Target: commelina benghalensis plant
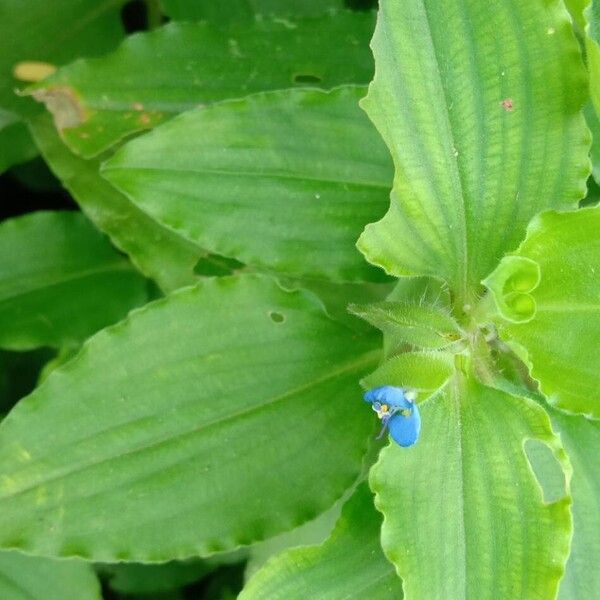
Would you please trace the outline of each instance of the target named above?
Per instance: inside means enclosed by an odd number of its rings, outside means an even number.
[[[18,402],[0,424],[0,563],[0,571],[19,576],[59,568],[81,598],[95,597],[91,563],[144,563],[201,558],[203,567],[250,557],[241,600],[331,598],[434,600],[593,600],[600,597],[600,208],[595,206],[592,136],[600,106],[600,7],[556,0],[380,0],[378,10],[344,10],[342,1],[212,3],[150,2],[153,29],[123,38],[116,5],[99,10],[92,0],[47,2],[1,0],[3,167],[39,152],[81,208],[81,212],[38,212],[0,224],[0,346],[12,351],[49,346],[59,350],[32,393]],[[47,560],[77,556],[85,562]]]

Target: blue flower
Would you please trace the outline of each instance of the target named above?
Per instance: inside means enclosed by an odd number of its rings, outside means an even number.
[[[410,447],[419,440],[421,422],[418,406],[414,401],[414,394],[403,388],[391,386],[381,386],[372,389],[365,393],[364,400],[370,404],[382,422],[382,429],[378,437],[382,437],[387,428],[394,441],[403,447]]]

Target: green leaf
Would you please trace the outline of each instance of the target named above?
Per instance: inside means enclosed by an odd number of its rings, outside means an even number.
[[[245,579],[248,580],[253,576],[274,556],[278,555],[291,548],[310,545],[320,545],[329,537],[334,526],[339,518],[344,498],[342,497],[329,509],[313,520],[303,524],[299,527],[263,541],[252,545],[250,549],[250,556],[245,569]]]
[[[533,377],[540,382],[541,389],[551,404],[568,411],[600,417],[600,374],[598,370],[596,353],[600,332],[600,289],[597,271],[600,260],[600,208],[585,208],[577,211],[564,213],[552,212],[544,213],[534,220],[529,228],[527,237],[514,256],[507,257],[484,283],[493,291],[499,314],[509,321],[500,321],[498,326],[501,336],[517,343],[527,351]],[[524,322],[509,322],[514,315],[503,310],[507,291],[500,285],[507,271],[513,279],[530,277],[532,262],[539,271],[539,284],[523,294],[523,304],[528,306],[528,320]]]
[[[590,76],[590,92],[591,98],[597,113],[600,114],[600,2],[597,0],[591,0],[590,4],[583,13],[587,21],[585,41],[587,64]]]
[[[567,565],[566,574],[560,586],[559,600],[576,600],[600,597],[600,573],[597,568],[600,561],[600,538],[597,533],[600,529],[600,465],[596,459],[600,452],[600,422],[589,420],[584,417],[568,415],[559,411],[550,409],[549,411],[553,425],[558,431],[573,467],[573,475],[571,485],[573,501],[574,534],[571,552]]]
[[[58,347],[77,343],[98,330],[122,318],[132,308],[144,303],[147,299],[146,282],[78,212],[37,212],[7,220],[0,225],[0,347],[16,350],[26,350],[45,345]]]
[[[356,599],[385,600],[392,598],[402,598],[402,585],[381,551],[379,540],[381,521],[374,510],[372,496],[366,484],[361,484],[345,506],[330,538],[322,545],[289,550],[272,559],[252,578],[239,596],[239,600],[282,600],[292,598],[318,598],[322,600]]]
[[[409,388],[418,393],[418,401],[421,402],[433,395],[445,386],[453,372],[454,360],[451,354],[439,352],[406,352],[387,360],[372,373],[361,381],[361,385],[366,389],[387,385]]]
[[[37,152],[35,147],[24,123],[13,113],[4,110],[0,107],[0,174],[15,165],[34,158]]]
[[[526,257],[510,255],[503,258],[498,266],[490,276],[484,280],[484,284],[492,291],[499,311],[506,320],[515,323],[524,323],[529,321],[535,316],[537,307],[532,292],[538,287],[541,278],[540,267],[538,263]]]
[[[230,21],[248,21],[260,15],[284,17],[288,16],[299,17],[313,17],[318,16],[329,10],[343,8],[344,4],[343,0],[229,0],[225,2],[214,2],[214,0],[161,0],[164,11],[171,18],[177,20],[209,20],[219,24]]]
[[[382,0],[372,45],[376,64],[375,77],[363,105],[389,147],[397,170],[388,214],[380,221],[367,227],[358,244],[368,260],[394,275],[429,275],[446,279],[455,294],[457,306],[472,302],[482,279],[497,263],[501,256],[521,241],[530,218],[544,208],[572,206],[585,195],[585,181],[589,172],[588,153],[590,138],[580,111],[586,97],[586,81],[578,47],[567,13],[557,1],[532,0],[527,2],[464,0],[406,0]]]
[[[353,245],[365,224],[385,210],[392,175],[388,152],[373,127],[357,105],[365,89],[348,86],[330,92],[290,90],[271,92],[188,112],[152,132],[129,143],[104,165],[102,174],[144,211],[161,223],[203,248],[238,259],[243,263],[287,274],[340,281],[382,280],[382,273],[367,265]]]
[[[349,311],[365,320],[381,330],[396,343],[402,341],[413,346],[435,350],[443,349],[461,338],[461,331],[458,325],[449,312],[443,306],[423,303],[397,302],[386,301],[378,303],[363,305],[349,305]]]
[[[48,115],[43,115],[30,122],[31,131],[45,159],[52,170],[70,192],[88,218],[101,230],[107,234],[116,247],[128,254],[131,260],[142,273],[155,280],[165,292],[196,282],[197,277],[194,273],[194,268],[204,251],[157,223],[104,180],[98,173],[100,160],[87,161],[75,155],[61,142]]]
[[[131,314],[125,321],[92,337],[77,357],[53,372],[36,391],[17,405],[0,427],[0,546],[52,556],[78,556],[109,562],[117,560],[151,562],[205,555],[258,541],[311,519],[329,507],[358,476],[373,423],[365,416],[357,381],[379,358],[375,338],[357,334],[328,318],[312,295],[285,292],[268,278],[248,276],[236,278],[215,278],[178,291]]]
[[[376,494],[376,506],[384,515],[381,546],[403,580],[406,597],[415,600],[438,598],[493,600],[500,598],[554,598],[569,551],[571,533],[570,496],[545,503],[524,451],[525,439],[539,440],[550,448],[569,479],[570,467],[558,439],[552,432],[547,414],[534,402],[481,386],[472,378],[459,373],[445,392],[420,406],[423,426],[420,442],[408,451],[392,443],[381,452],[379,461],[371,471],[371,487]]]
[[[62,64],[82,55],[90,56],[112,50],[124,34],[120,18],[121,0],[107,0],[103,2],[96,0],[61,0],[57,3],[44,0],[0,0],[0,38],[2,42],[2,51],[0,55],[0,107],[22,117],[33,114],[39,110],[30,99],[19,97],[14,90],[22,84],[12,75],[15,65],[23,61],[41,61],[53,64]],[[26,132],[23,122],[17,121],[9,132],[4,132],[1,137],[7,136],[15,143],[8,145],[1,141],[0,163],[15,164],[26,158],[32,158],[37,152],[31,138]]]
[[[28,556],[17,552],[0,552],[0,597],[4,600],[101,600],[101,592],[99,583],[92,569],[89,565],[79,561],[60,561]]]
[[[373,28],[373,14],[345,12],[312,20],[289,22],[278,19],[261,19],[247,25],[223,30],[206,23],[173,23],[155,31],[129,37],[116,52],[96,60],[80,60],[62,69],[43,81],[28,88],[26,92],[47,104],[64,139],[71,149],[85,157],[93,157],[127,135],[151,128],[180,112],[226,99],[241,97],[256,92],[308,85],[329,88],[345,83],[368,83],[373,71],[373,61],[368,49],[368,40]]]

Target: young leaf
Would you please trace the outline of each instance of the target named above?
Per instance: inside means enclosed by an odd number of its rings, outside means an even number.
[[[224,30],[205,23],[173,23],[155,31],[129,37],[116,52],[100,59],[75,62],[42,82],[30,86],[27,91],[37,99],[46,102],[65,141],[72,150],[85,157],[95,156],[122,138],[137,131],[148,129],[183,111],[225,99],[241,97],[256,92],[308,85],[329,88],[346,83],[368,83],[373,71],[373,61],[367,47],[375,19],[372,14],[346,12],[311,20],[290,22],[279,19],[257,20],[248,25]]]
[[[0,597],[4,600],[100,600],[102,596],[99,583],[90,565],[77,561],[61,561],[29,556],[16,552],[0,552]]]
[[[171,18],[177,20],[207,20],[212,21],[216,24],[222,24],[231,21],[247,21],[254,19],[256,15],[284,17],[317,17],[328,11],[344,8],[344,0],[229,0],[225,2],[216,2],[212,0],[161,0],[164,11]]]
[[[38,212],[4,221],[0,226],[0,347],[15,350],[26,350],[41,346],[59,347],[79,342],[98,330],[121,319],[131,309],[147,300],[146,281],[110,245],[106,239],[95,230],[81,214],[72,212]]]
[[[440,390],[447,383],[453,372],[454,359],[451,354],[440,352],[406,352],[389,359],[361,381],[361,385],[366,389],[387,385],[404,388],[410,388],[418,393],[417,401],[420,402],[428,398]]]
[[[385,210],[392,172],[388,153],[375,130],[357,105],[364,92],[363,88],[343,87],[331,92],[290,90],[271,92],[188,112],[152,132],[129,143],[103,166],[102,174],[143,210],[159,222],[205,249],[238,259],[244,263],[288,274],[340,281],[382,280],[381,272],[367,265],[353,245],[365,224]]]
[[[394,564],[403,581],[406,597],[415,600],[429,600],[433,598],[477,598],[481,600],[504,598],[554,598],[568,556],[571,533],[570,498],[566,496],[552,502],[545,502],[522,447],[526,439],[536,439],[550,447],[568,477],[569,467],[558,439],[552,432],[547,414],[533,402],[482,386],[473,379],[459,374],[444,392],[421,406],[423,428],[419,443],[408,451],[392,443],[381,452],[379,461],[371,471],[371,486],[376,495],[376,506],[383,513],[382,544],[385,554]]]
[[[531,223],[526,239],[515,254],[506,258],[484,282],[492,291],[501,316],[508,320],[498,325],[501,335],[518,343],[527,351],[532,367],[532,376],[540,382],[541,389],[551,404],[567,411],[600,417],[600,374],[598,370],[596,350],[600,336],[600,289],[597,270],[600,263],[600,208],[586,208],[577,211],[564,213],[550,212],[542,214]],[[520,322],[504,309],[506,289],[502,283],[510,272],[510,278],[533,284],[531,264],[536,264],[540,282],[523,289],[519,304],[528,318]]]
[[[402,598],[402,584],[394,572],[393,566],[386,560],[380,548],[379,539],[381,519],[374,510],[372,496],[366,484],[361,484],[344,507],[330,538],[320,546],[313,546],[291,549],[270,560],[261,570],[254,575],[240,595],[239,600],[282,600],[290,598],[318,598],[322,600],[354,599],[385,600]]]
[[[600,454],[600,422],[589,420],[581,416],[566,415],[562,412],[550,409],[549,412],[553,425],[559,433],[573,467],[573,476],[571,486],[573,501],[574,534],[565,576],[560,585],[559,600],[576,600],[600,597],[600,573],[596,567],[600,562],[600,538],[597,533],[600,529],[600,464],[593,458]]]
[[[176,292],[131,314],[125,321],[92,337],[72,361],[52,372],[40,387],[16,406],[0,427],[0,546],[51,556],[79,556],[110,562],[117,560],[150,562],[205,555],[260,540],[311,519],[329,507],[358,476],[372,425],[365,417],[357,381],[379,358],[375,337],[360,336],[328,318],[311,295],[285,292],[268,278],[251,276],[235,278],[215,278]]]
[[[558,1],[533,0],[528,2],[463,0],[439,2],[432,0],[382,0],[372,45],[376,64],[375,77],[363,105],[390,148],[397,171],[388,214],[380,221],[367,227],[358,244],[368,260],[395,275],[433,275],[447,280],[456,295],[457,303],[470,303],[478,292],[480,280],[495,266],[502,255],[518,245],[532,216],[544,208],[572,206],[585,195],[590,137],[580,111],[586,97],[586,80],[578,48],[567,13]]]
[[[61,141],[48,115],[42,115],[30,121],[30,127],[37,144],[49,166],[73,196],[85,214],[97,227],[108,235],[115,246],[128,254],[131,260],[142,273],[155,280],[165,292],[194,283],[197,279],[194,268],[204,251],[155,221],[104,180],[98,173],[100,160],[87,161],[73,154]]]
[[[382,331],[395,341],[402,341],[411,345],[434,350],[438,350],[448,346],[453,343],[461,337],[460,328],[449,312],[437,305],[421,303],[397,302],[386,301],[367,305],[350,305],[348,311],[364,319]]]

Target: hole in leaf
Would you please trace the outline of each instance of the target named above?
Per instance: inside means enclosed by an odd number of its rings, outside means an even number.
[[[280,313],[275,311],[270,311],[269,315],[271,319],[274,323],[282,323],[286,320],[284,315]]]
[[[322,77],[316,75],[308,74],[296,74],[293,79],[294,83],[301,84],[318,84],[322,82]]]
[[[565,479],[564,474],[560,465],[550,448],[545,444],[537,440],[528,439],[525,443],[525,452],[536,478],[542,489],[544,502],[551,503],[556,501],[564,497],[566,493]]]

